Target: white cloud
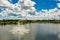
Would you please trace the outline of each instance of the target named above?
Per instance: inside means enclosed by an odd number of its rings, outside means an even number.
[[[60,8],[60,3],[57,3],[58,8]]]
[[[7,1],[8,0],[0,0],[0,7],[12,8],[16,7],[15,6]]]
[[[25,0],[24,3],[25,6],[34,6],[35,4],[36,3],[30,0]]]
[[[4,17],[8,17],[9,18],[10,16],[10,19],[16,18],[15,19],[17,18],[18,20],[20,18],[21,19],[25,18],[23,19],[34,20],[44,20],[42,19],[47,20],[54,20],[52,19],[59,20],[60,18],[60,10],[57,8],[46,10],[43,9],[39,12],[36,11],[35,7],[33,7],[35,4],[36,3],[30,0],[19,0],[18,3],[14,4],[11,3],[7,0],[0,0],[0,8],[1,8],[5,9],[0,13],[0,16]],[[58,4],[58,8],[59,6],[60,4]],[[10,0],[10,1],[11,1],[12,0]],[[14,17],[14,15],[15,15],[15,16]]]
[[[54,1],[59,1],[60,3],[60,0],[56,0]]]

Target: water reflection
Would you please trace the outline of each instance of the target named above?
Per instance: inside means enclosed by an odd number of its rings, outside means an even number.
[[[60,30],[57,29],[60,28],[60,25],[59,27],[60,24],[56,24],[47,23],[45,24],[38,24],[36,28],[36,35],[35,39],[38,40],[59,40],[58,36],[60,33],[58,34],[58,30],[60,32]]]
[[[29,23],[31,24],[19,25],[0,25],[0,40],[60,40],[60,24],[56,24],[48,23]]]
[[[14,25],[4,25],[6,26],[2,25],[4,26],[0,26],[0,40],[21,40],[22,36],[27,35],[28,32],[29,34],[29,29],[21,25],[20,26]]]

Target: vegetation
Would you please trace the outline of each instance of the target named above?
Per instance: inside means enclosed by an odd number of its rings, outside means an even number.
[[[60,23],[60,20],[0,20],[0,24],[5,24],[3,25],[10,24],[18,24],[18,22],[21,24],[33,23]]]

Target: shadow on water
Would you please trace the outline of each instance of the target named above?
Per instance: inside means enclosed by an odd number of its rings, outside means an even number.
[[[58,40],[58,39],[57,35],[52,34],[48,34],[46,35],[36,35],[36,38],[34,39],[39,40]]]

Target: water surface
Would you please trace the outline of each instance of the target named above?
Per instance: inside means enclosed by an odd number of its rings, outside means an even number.
[[[31,24],[20,25],[16,24],[18,25],[0,25],[0,40],[60,40],[60,24],[56,24],[48,23],[29,23]]]

